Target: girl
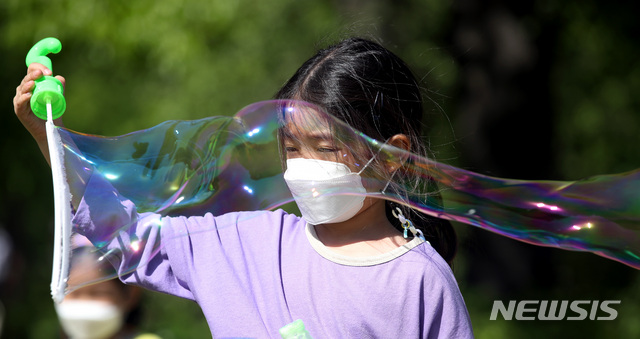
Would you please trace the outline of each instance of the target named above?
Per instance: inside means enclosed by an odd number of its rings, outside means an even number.
[[[121,235],[118,240],[123,252],[122,270],[133,257],[147,257],[147,265],[120,277],[123,281],[196,301],[202,309],[214,337],[278,337],[278,329],[300,318],[313,338],[465,338],[473,336],[467,310],[447,261],[451,261],[455,248],[455,237],[448,223],[435,221],[371,196],[355,195],[328,197],[325,204],[309,203],[302,193],[312,181],[330,185],[337,182],[352,186],[355,191],[393,190],[398,197],[413,193],[405,189],[412,180],[398,161],[383,161],[366,149],[336,142],[335,130],[320,111],[326,112],[365,134],[389,145],[421,154],[423,150],[415,127],[421,120],[422,106],[420,88],[405,63],[392,53],[374,42],[356,38],[343,41],[319,52],[302,66],[277,94],[276,99],[304,100],[318,106],[319,110],[305,109],[306,114],[319,123],[311,126],[291,115],[279,133],[286,163],[285,178],[302,213],[302,218],[281,211],[237,212],[216,216],[209,213],[199,217],[162,217],[153,213],[138,214],[133,204],[125,198],[97,194],[84,196],[77,209],[73,225],[90,239],[112,225],[135,224],[134,233]],[[42,66],[33,65],[19,87],[14,102],[15,112],[37,141],[46,157],[46,139],[43,126],[30,112],[28,103],[34,80],[48,72]],[[418,229],[411,228],[413,239],[406,239],[401,232],[403,218],[413,219]],[[108,190],[107,183],[93,177],[88,182],[94,192]],[[145,240],[141,252],[130,250],[126,244],[139,239]],[[372,183],[359,176],[365,170],[368,177],[383,178]],[[429,184],[413,180],[415,189]],[[162,239],[161,251],[154,251]]]

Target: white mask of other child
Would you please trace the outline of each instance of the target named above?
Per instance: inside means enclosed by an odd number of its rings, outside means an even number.
[[[124,319],[124,313],[116,306],[108,302],[89,300],[68,300],[56,305],[56,311],[60,320],[61,325],[65,333],[72,339],[101,339],[110,338],[119,331],[122,326]]]
[[[314,225],[346,221],[356,215],[363,205],[366,191],[363,185],[359,173],[352,173],[346,164],[322,160],[299,158],[287,159],[287,168],[284,174],[284,178],[299,208],[303,218],[309,223]]]

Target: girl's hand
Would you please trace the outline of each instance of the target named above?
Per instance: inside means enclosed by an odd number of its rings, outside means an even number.
[[[38,63],[33,63],[29,66],[27,74],[16,89],[16,94],[13,101],[14,107],[14,112],[20,121],[36,141],[47,162],[49,162],[49,156],[45,125],[45,121],[37,117],[32,111],[30,105],[30,101],[35,85],[35,81],[45,75],[52,75],[51,71],[43,65]],[[61,82],[64,88],[65,80],[62,76],[55,76]],[[57,125],[62,125],[61,118],[53,122]]]

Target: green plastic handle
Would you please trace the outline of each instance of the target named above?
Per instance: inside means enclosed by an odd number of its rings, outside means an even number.
[[[63,87],[61,82],[53,76],[45,76],[35,81],[35,87],[30,102],[31,108],[35,115],[42,119],[47,120],[47,112],[46,105],[51,104],[53,119],[57,119],[63,114],[66,109],[66,102],[63,93]],[[50,59],[47,55],[51,53],[57,54],[61,51],[62,45],[58,39],[50,37],[38,42],[31,48],[26,57],[26,64],[28,68],[34,62],[42,64],[52,71],[52,63]]]
[[[26,57],[26,64],[28,68],[34,62],[42,64],[53,72],[51,59],[46,56],[51,53],[56,54],[60,52],[62,47],[61,43],[58,39],[51,37],[45,38],[38,42],[31,48]]]

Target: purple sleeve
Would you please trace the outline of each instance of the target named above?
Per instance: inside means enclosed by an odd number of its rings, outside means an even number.
[[[429,319],[430,323],[428,330],[424,338],[474,338],[470,318],[465,304],[456,282],[451,273],[446,273],[439,279],[430,279],[432,286],[427,287],[431,292],[429,295],[429,302],[436,300],[438,301],[436,305],[431,304],[425,308],[425,319]]]
[[[178,276],[170,263],[169,256],[162,240],[171,228],[172,218],[164,218],[157,214],[149,213],[138,214],[134,204],[127,199],[119,195],[106,180],[93,176],[88,183],[86,191],[72,221],[76,232],[85,236],[104,253],[117,270],[122,281],[138,285],[161,292],[189,299],[194,299],[189,289],[186,278]],[[197,218],[192,218],[190,222],[197,222]],[[189,222],[185,219],[180,222]]]

